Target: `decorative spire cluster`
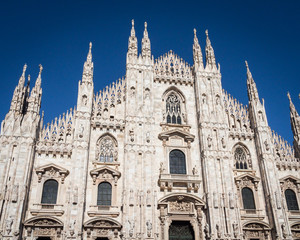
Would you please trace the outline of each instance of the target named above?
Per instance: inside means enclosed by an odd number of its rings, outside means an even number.
[[[64,143],[71,142],[71,141],[73,137],[73,132],[74,124],[73,126],[75,112],[75,108],[73,111],[71,107],[70,111],[67,111],[67,113],[59,116],[59,118],[55,118],[55,120],[50,123],[47,124],[47,127],[44,126],[40,133],[40,137],[39,141],[42,142],[51,142]]]
[[[103,118],[103,113],[116,106],[116,104],[120,104],[125,98],[125,79],[123,78],[117,81],[112,83],[112,85],[108,86],[104,89],[98,93],[96,95],[94,100],[93,109],[93,113],[94,117],[98,117],[102,116]]]
[[[294,138],[295,157],[300,158],[300,117],[291,99],[291,97],[289,93],[287,95],[289,99],[290,113],[290,118],[291,126]]]
[[[228,120],[229,128],[232,129],[240,130],[245,131],[251,131],[250,124],[247,107],[242,104],[238,102],[238,100],[234,98],[224,90],[223,91],[224,100],[224,105],[225,111],[228,117]]]
[[[93,79],[93,68],[94,66],[92,60],[92,44],[90,41],[89,46],[89,51],[87,57],[87,58],[84,64],[83,71],[82,82],[85,82],[92,83]]]
[[[206,54],[206,69],[217,69],[216,65],[216,61],[214,51],[212,46],[211,43],[210,38],[209,40],[208,30],[205,31],[206,35],[206,46],[205,50]]]
[[[35,86],[32,88],[30,96],[28,99],[28,104],[27,111],[38,113],[40,111],[41,99],[42,94],[41,83],[42,80],[41,75],[43,68],[41,64],[39,66],[39,73],[35,83]],[[30,82],[30,74],[28,80],[28,82]],[[28,90],[29,92],[29,87]]]
[[[134,20],[132,20],[132,23],[131,34],[129,38],[128,45],[128,50],[127,57],[137,57],[138,48],[137,47],[137,39],[135,35],[134,22]]]
[[[196,30],[195,28],[194,30],[194,37],[193,50],[194,64],[196,69],[199,70],[203,70],[204,68],[203,64],[203,60],[202,51],[197,37]]]
[[[182,82],[192,83],[192,76],[191,69],[190,65],[177,55],[176,55],[172,50],[155,60],[154,68],[155,70],[154,74],[154,78],[160,80],[167,79],[174,80]]]
[[[147,26],[147,22],[145,22],[144,26],[145,26],[142,42],[142,57],[146,58],[146,57],[150,58],[151,56],[151,47],[150,40],[148,36]]]
[[[248,95],[249,101],[255,101],[255,102],[259,101],[259,97],[256,85],[256,83],[255,83],[251,73],[249,69],[248,63],[246,60],[245,62],[247,70],[247,85]]]

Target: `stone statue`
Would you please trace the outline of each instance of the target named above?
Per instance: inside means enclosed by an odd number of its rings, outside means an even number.
[[[224,137],[222,137],[221,141],[223,149],[224,148],[226,148],[226,142]]]
[[[192,170],[193,175],[197,175],[198,173],[198,169],[197,171],[196,165],[195,165]]]
[[[237,238],[238,234],[238,225],[235,221],[232,225],[233,227],[233,233],[235,238]]]
[[[128,220],[129,224],[129,236],[132,237],[133,237],[134,229],[135,225],[135,221],[133,220]]]
[[[210,135],[208,135],[207,139],[208,147],[210,148],[212,145],[212,139]]]
[[[11,216],[8,216],[10,217],[6,220],[5,225],[6,223],[5,227],[7,234],[10,234],[11,230],[12,230],[13,220]]]
[[[283,238],[286,238],[287,236],[287,230],[284,222],[281,226]]]
[[[134,131],[132,128],[130,131],[129,129],[129,134],[131,142],[135,141],[134,140]]]
[[[147,236],[150,237],[151,237],[152,225],[152,224],[149,219],[146,223],[147,229]]]
[[[160,169],[160,174],[163,174],[165,171],[164,165],[162,161],[160,164],[160,168],[159,171]]]
[[[219,224],[216,224],[217,235],[219,239],[220,237],[221,239],[221,230]]]
[[[76,220],[71,220],[69,226],[70,235],[73,236],[75,232],[74,228],[75,229]]]
[[[204,228],[204,232],[207,239],[210,238],[210,232],[208,223],[207,222]]]

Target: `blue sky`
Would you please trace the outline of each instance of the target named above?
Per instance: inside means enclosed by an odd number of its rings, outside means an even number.
[[[221,66],[223,88],[244,104],[248,103],[246,87],[246,71],[244,61],[247,60],[257,85],[260,97],[265,99],[265,104],[270,127],[276,131],[291,143],[292,135],[289,119],[289,105],[286,95],[289,90],[293,100],[300,113],[300,103],[298,96],[300,89],[299,79],[300,33],[300,1],[254,1],[221,1],[98,1],[94,0],[76,1],[27,1],[1,1],[0,6],[0,70],[1,74],[0,89],[0,119],[4,119],[5,115],[9,109],[13,91],[21,74],[24,63],[28,64],[27,72],[31,77],[33,84],[37,76],[39,63],[43,64],[42,85],[43,91],[42,108],[45,112],[45,122],[50,121],[76,104],[78,81],[81,77],[89,42],[93,42],[94,77],[95,91],[99,91],[111,82],[125,75],[125,64],[128,40],[131,24],[131,18],[135,20],[136,32],[139,44],[139,51],[143,32],[144,21],[148,21],[148,28],[153,57],[158,57],[171,49],[192,65],[193,28],[197,29],[198,37],[203,51],[205,46],[205,29],[209,30],[210,39],[214,48],[217,61]]]

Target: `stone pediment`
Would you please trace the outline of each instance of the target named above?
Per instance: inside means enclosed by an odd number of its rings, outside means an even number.
[[[114,179],[115,183],[116,183],[119,178],[120,178],[121,174],[120,172],[110,167],[106,166],[101,166],[103,167],[100,167],[90,171],[90,175],[91,175],[93,179],[93,182],[95,185],[96,181],[97,177],[98,177],[105,180],[105,179],[108,180]]]
[[[62,183],[63,183],[65,178],[69,173],[70,172],[66,169],[55,164],[51,163],[37,168],[35,170],[38,176],[38,181],[40,182],[43,175],[48,177],[51,178],[61,178]]]
[[[259,181],[260,181],[260,178],[253,175],[249,173],[246,173],[239,176],[235,177],[235,182],[238,188],[238,190],[244,187],[249,187],[254,186],[255,190],[257,190]]]
[[[254,182],[259,182],[260,180],[260,178],[248,173],[244,173],[246,174],[243,174],[239,176],[235,177],[235,181],[239,181],[243,180],[244,181],[246,179],[250,179]]]
[[[183,138],[186,142],[193,142],[195,137],[195,136],[186,131],[184,131],[180,129],[173,129],[169,130],[159,134],[158,137],[161,140],[167,141],[170,138],[175,136]]]
[[[38,216],[40,217],[35,217],[27,220],[24,222],[24,226],[27,227],[45,227],[49,228],[50,227],[54,228],[61,227],[61,228],[63,227],[63,223],[59,220],[53,217],[47,216]]]
[[[167,204],[170,202],[179,201],[187,203],[194,203],[195,205],[199,205],[204,206],[205,204],[205,202],[200,198],[194,195],[186,193],[172,193],[174,194],[170,194],[162,198],[158,201],[158,205],[162,205]]]
[[[94,218],[84,223],[84,228],[92,228],[90,229],[96,228],[100,228],[109,229],[113,228],[114,229],[118,229],[118,230],[122,228],[122,225],[118,222],[115,220],[109,218],[97,217],[99,218]]]
[[[286,181],[288,181],[295,182],[296,184],[300,184],[300,179],[294,176],[290,175],[289,175],[285,177],[284,177],[279,180],[281,184],[282,183]]]

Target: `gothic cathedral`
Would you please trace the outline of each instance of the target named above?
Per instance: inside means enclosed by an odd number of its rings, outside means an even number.
[[[78,84],[77,106],[56,118],[50,124],[44,125],[43,116],[40,112],[42,93],[42,65],[34,86],[30,89],[30,76],[26,83],[26,65],[15,89],[9,110],[1,124],[0,146],[0,238],[7,240],[23,239],[30,240],[115,240],[119,239],[134,240],[200,240],[235,239],[258,240],[300,239],[300,127],[300,118],[289,95],[291,124],[294,137],[293,147],[269,128],[264,103],[260,98],[256,85],[246,61],[249,106],[242,105],[222,88],[220,66],[216,62],[214,51],[206,30],[205,61],[194,29],[193,58],[193,67],[171,51],[154,60],[148,35],[146,22],[142,42],[141,54],[139,55],[133,20],[126,60],[126,76],[94,94],[92,50],[91,43],[83,69],[82,79]]]

